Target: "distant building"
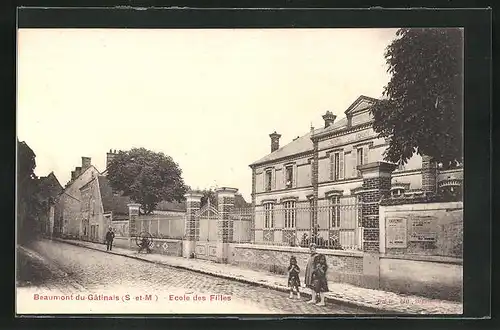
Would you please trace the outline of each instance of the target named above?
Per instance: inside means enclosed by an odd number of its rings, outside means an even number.
[[[64,188],[62,192],[57,200],[55,208],[55,234],[72,237],[79,237],[83,230],[82,225],[83,219],[82,208],[82,204],[89,203],[83,197],[80,189],[85,186],[99,175],[99,171],[91,164],[91,158],[87,157],[82,157],[82,161],[81,166],[75,168],[75,170],[71,172],[71,178]]]
[[[59,198],[57,211],[59,230],[60,235],[91,241],[103,242],[108,227],[115,221],[128,220],[129,215],[127,204],[131,203],[130,198],[113,190],[106,176],[106,170],[101,173],[92,165],[89,157],[82,157],[82,166],[75,169],[72,173],[72,178]],[[184,202],[179,203],[163,201],[159,203],[154,213],[157,214],[176,215],[185,213],[186,207]],[[107,168],[117,153],[111,150],[107,154]]]
[[[42,210],[41,214],[39,218],[40,228],[40,232],[48,236],[52,236],[54,232],[55,216],[55,208],[56,200],[63,190],[63,188],[52,171],[50,174],[44,177],[39,177],[39,198],[41,202],[42,206]]]

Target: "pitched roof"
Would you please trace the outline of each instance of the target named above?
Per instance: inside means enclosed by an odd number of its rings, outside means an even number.
[[[117,195],[114,194],[108,179],[104,176],[98,176],[99,187],[101,196],[102,204],[105,212],[113,212],[113,214],[129,215],[128,205],[131,201],[128,196]]]
[[[107,176],[98,176],[99,186],[104,212],[113,212],[114,215],[127,215],[128,217],[129,212],[127,204],[132,203],[131,199],[127,196],[118,195],[114,194],[108,179]],[[186,211],[186,206],[185,202],[170,202],[162,201],[157,205],[156,210],[159,211],[177,211],[182,212]]]
[[[311,138],[310,140],[311,134],[310,132],[300,137],[271,153],[262,158],[255,162],[250,165],[251,166],[271,161],[290,156],[291,155],[307,152],[313,150],[313,144]]]
[[[251,206],[251,204],[247,202],[246,201],[242,195],[237,193],[235,196],[235,200],[234,207],[237,208],[245,208]]]
[[[159,203],[158,204],[155,210],[160,211],[174,211],[185,212],[186,210],[186,203],[184,202],[169,202],[163,201]]]
[[[257,165],[274,161],[294,155],[313,151],[313,143],[311,139],[311,136],[324,133],[338,131],[347,128],[348,122],[347,118],[343,117],[330,126],[325,128],[320,128],[306,134],[296,139],[273,152],[267,155],[250,165],[251,167]],[[367,96],[361,95],[352,103],[344,113],[347,115],[359,111],[366,109],[374,102],[378,100]]]
[[[41,195],[45,198],[54,198],[60,194],[63,190],[63,188],[61,185],[53,172],[50,173],[50,174],[45,177],[40,177],[39,180],[40,189]]]

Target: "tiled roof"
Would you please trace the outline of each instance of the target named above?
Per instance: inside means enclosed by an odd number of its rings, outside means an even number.
[[[161,211],[174,211],[185,212],[186,210],[186,203],[184,202],[170,202],[162,201],[157,205],[156,210]]]
[[[269,154],[255,162],[251,164],[251,166],[283,158],[288,156],[313,150],[313,144],[310,138],[311,133],[307,133],[309,134],[304,135]]]
[[[63,191],[63,188],[57,179],[53,172],[51,172],[48,176],[44,177],[40,177],[40,193],[43,198],[54,198],[58,195]]]
[[[310,136],[329,131],[333,131],[342,129],[347,126],[347,118],[343,118],[331,125],[330,127],[317,129],[304,135],[285,145],[277,150],[273,152],[253,163],[250,166],[256,165],[288,157],[297,154],[304,153],[309,151],[313,151],[313,143]]]
[[[129,212],[127,204],[131,203],[131,199],[126,196],[116,196],[113,192],[108,180],[106,176],[98,176],[99,184],[104,212],[112,212],[117,215],[128,215]],[[170,202],[162,201],[157,205],[156,210],[161,211],[186,211],[186,206],[185,202]]]
[[[246,202],[246,201],[242,195],[240,194],[236,194],[235,197],[235,202],[234,207],[237,208],[245,208],[251,206],[251,204]]]
[[[285,145],[284,146],[253,163],[250,166],[258,165],[264,163],[270,162],[295,155],[307,152],[313,150],[313,144],[311,140],[311,136],[328,132],[332,132],[344,129],[348,126],[348,121],[346,117],[343,117],[335,122],[333,125],[326,128],[320,128],[308,133]],[[366,104],[368,106],[377,100],[377,99],[362,95],[361,95],[352,103],[344,113],[347,115],[352,114],[353,110],[355,112],[368,108],[364,107],[360,110],[359,106]]]
[[[127,204],[131,202],[129,196],[115,196],[107,178],[108,177],[102,176],[98,176],[99,187],[101,195],[102,203],[105,212],[113,212],[113,214],[117,214],[128,215],[129,213]]]

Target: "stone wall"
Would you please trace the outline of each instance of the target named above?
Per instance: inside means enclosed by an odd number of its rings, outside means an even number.
[[[291,256],[295,256],[298,264],[301,270],[300,275],[301,281],[304,281],[306,264],[309,257],[309,249],[296,247],[274,246],[267,246],[248,244],[230,244],[229,263],[241,267],[257,270],[265,271],[285,275]],[[318,249],[318,252],[326,256],[329,268],[327,274],[328,281],[344,282],[366,287],[370,286],[364,275],[364,255],[362,252],[350,251],[335,251]]]
[[[443,258],[440,260],[436,258],[427,260],[412,260],[407,257],[399,259],[386,257],[380,257],[380,289],[395,292],[406,294],[413,294],[438,299],[462,301],[463,281],[463,267],[460,260],[447,260]]]
[[[381,231],[382,235],[385,239],[381,240],[381,248],[379,252],[394,255],[408,255],[441,256],[458,258],[462,258],[463,242],[463,202],[449,202],[447,203],[433,203],[407,204],[387,206],[380,206]],[[399,233],[399,242],[394,240],[394,231],[398,228],[405,233]],[[397,225],[391,225],[391,223],[397,223]]]
[[[380,246],[380,289],[409,294],[415,294],[435,298],[462,301],[463,282],[462,250],[463,246],[463,202],[449,202],[445,203],[427,203],[380,206],[380,231],[381,235]]]
[[[154,244],[152,248],[151,247],[152,253],[153,253],[164,254],[162,255],[176,256],[181,257],[182,255],[182,240],[160,239],[154,239]]]
[[[151,253],[161,254],[165,255],[182,257],[182,248],[183,242],[182,240],[160,239],[153,239],[153,245],[151,248]],[[135,238],[123,237],[115,237],[113,246],[117,247],[134,250],[138,250],[138,247],[136,243]]]

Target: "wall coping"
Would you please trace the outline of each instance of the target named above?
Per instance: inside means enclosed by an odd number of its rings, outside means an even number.
[[[184,241],[183,240],[179,239],[173,239],[157,238],[153,238],[154,241],[171,242],[175,243],[180,242]],[[114,240],[115,239],[122,239],[131,240],[135,240],[135,237],[121,236],[115,236]]]
[[[454,210],[463,209],[463,202],[435,202],[433,203],[411,203],[395,205],[380,205],[380,208],[384,208],[386,212],[400,211],[404,211],[413,210],[411,211],[420,210]]]
[[[309,248],[299,247],[284,246],[268,245],[260,245],[240,243],[235,243],[232,247],[239,248],[245,248],[259,250],[268,250],[286,252],[306,253],[307,255],[309,252]],[[347,256],[358,257],[362,258],[365,252],[361,251],[354,251],[338,250],[322,249],[318,248],[316,252],[326,255],[332,255]]]
[[[402,255],[398,255],[388,253],[384,254],[380,254],[380,259],[396,259],[416,261],[442,263],[463,265],[463,259],[461,258],[449,257],[441,256],[419,255],[412,255],[408,254]]]

